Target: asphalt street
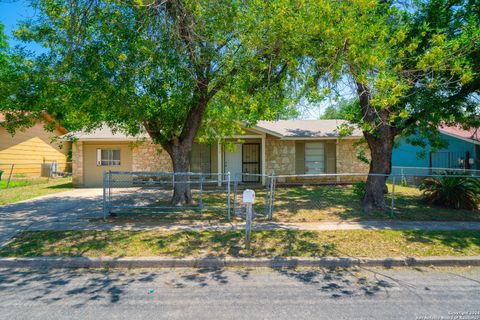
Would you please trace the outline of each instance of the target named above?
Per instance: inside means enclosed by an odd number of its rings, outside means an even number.
[[[255,269],[240,268],[230,269],[86,270],[0,270],[0,318],[5,319],[277,319],[480,319],[480,268],[418,269],[407,268],[389,269],[373,269],[355,268],[330,270],[324,269]]]

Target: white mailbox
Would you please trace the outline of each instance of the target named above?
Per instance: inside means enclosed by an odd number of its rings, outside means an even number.
[[[243,203],[246,204],[248,203],[253,204],[255,199],[255,193],[254,191],[250,189],[245,189],[243,193]]]

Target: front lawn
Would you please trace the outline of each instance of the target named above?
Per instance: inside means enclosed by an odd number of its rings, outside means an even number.
[[[323,221],[388,219],[411,220],[428,220],[447,221],[451,220],[466,221],[480,221],[480,211],[460,210],[450,209],[428,204],[422,201],[421,193],[417,188],[395,185],[395,208],[393,218],[389,209],[383,212],[364,213],[361,208],[360,198],[355,195],[351,186],[316,186],[278,187],[275,194],[275,203],[273,219],[279,222],[314,222]],[[387,204],[390,208],[391,200],[391,185],[388,185],[389,193],[385,196]]]
[[[111,257],[156,256],[175,257],[294,257],[350,256],[355,257],[411,257],[436,256],[471,256],[480,255],[480,231],[444,231],[440,232],[424,231],[375,231],[371,230],[327,231],[278,230],[268,231],[257,231],[252,233],[251,250],[244,249],[244,231],[237,231],[29,231],[20,233],[6,246],[0,249],[0,256],[7,257],[58,256]]]
[[[0,205],[3,205],[29,199],[48,194],[60,192],[69,190],[73,188],[70,177],[65,178],[57,178],[48,180],[23,180],[11,181],[8,189],[6,189],[6,181],[4,180],[0,181]]]
[[[308,223],[334,221],[382,220],[439,221],[480,221],[480,211],[450,209],[426,203],[422,199],[422,194],[417,188],[395,185],[395,203],[393,215],[390,209],[391,199],[391,185],[388,185],[390,191],[385,197],[388,210],[372,212],[367,214],[362,211],[360,197],[353,192],[353,187],[348,185],[324,185],[286,186],[278,185],[274,196],[273,221],[281,223],[282,222]],[[193,223],[197,221],[210,222],[229,222],[226,218],[226,195],[224,191],[214,192],[210,191],[203,194],[203,201],[206,208],[216,207],[216,210],[205,209],[201,212],[197,211],[177,210],[170,214],[156,214],[154,209],[146,208],[138,209],[136,213],[130,213],[131,209],[120,212],[117,217],[109,218],[108,222],[128,223],[145,222]],[[255,211],[262,214],[265,209],[265,187],[255,186],[256,196]],[[164,205],[168,206],[171,194],[162,194],[159,201],[153,202],[152,206]],[[145,198],[141,189],[135,189],[128,198],[129,200],[136,199],[140,201]],[[259,215],[255,218],[259,221],[267,221],[264,216]],[[241,197],[241,190],[237,195],[237,207]],[[235,219],[233,212],[233,194],[231,215]],[[194,200],[198,201],[198,191]]]

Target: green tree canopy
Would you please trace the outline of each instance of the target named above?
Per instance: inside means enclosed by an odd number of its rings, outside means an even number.
[[[363,201],[364,210],[385,209],[386,176],[391,172],[391,155],[395,137],[418,130],[434,138],[437,126],[443,122],[459,122],[478,127],[479,113],[478,107],[480,28],[479,1],[467,0],[379,1],[373,0],[333,1],[300,1],[289,7],[284,0],[263,3],[263,11],[273,13],[261,21],[281,36],[285,34],[290,35],[281,39],[289,43],[282,48],[297,57],[296,92],[314,103],[332,95],[336,98],[357,96],[359,107],[351,109],[345,117],[362,129],[371,154],[370,172],[378,176],[369,176]]]
[[[341,99],[338,103],[327,106],[324,111],[320,116],[320,119],[324,120],[333,119],[339,119],[348,120],[351,115],[355,113],[358,108],[358,101],[354,100],[349,100]]]
[[[46,108],[54,115],[61,112],[70,128],[91,130],[104,124],[130,134],[136,134],[145,129],[154,142],[170,153],[175,172],[188,172],[192,145],[196,137],[204,139],[224,137],[239,129],[239,119],[249,123],[262,119],[271,119],[289,108],[284,97],[288,59],[280,59],[279,50],[267,40],[252,46],[248,36],[255,33],[264,38],[266,32],[255,25],[256,8],[248,2],[240,2],[228,0],[212,1],[171,0],[165,1],[74,0],[69,2],[53,0],[37,0],[32,3],[40,14],[17,30],[16,35],[23,40],[43,43],[51,51],[38,59],[37,66],[41,80],[36,86],[38,108]],[[179,204],[191,202],[190,190],[179,182],[175,187],[174,202]]]

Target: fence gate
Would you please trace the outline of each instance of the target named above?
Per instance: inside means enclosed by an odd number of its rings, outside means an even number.
[[[275,189],[276,184],[275,183],[276,179],[273,175],[269,176],[268,175],[243,173],[236,175],[233,179],[233,212],[235,216],[245,219],[246,217],[246,207],[242,200],[243,191],[250,189],[255,191],[255,201],[252,207],[253,209],[253,217],[262,216],[268,219],[272,219]],[[244,181],[261,181],[264,177],[266,182],[264,186],[260,183],[249,183]]]
[[[197,213],[205,211],[225,211],[230,220],[230,204],[231,184],[230,173],[219,174],[156,172],[124,172],[108,171],[104,173],[103,190],[103,204],[104,218],[109,214],[124,213],[162,213],[166,214],[177,213]],[[189,184],[192,196],[193,204],[186,206],[176,206],[171,203],[175,185],[179,184]]]

